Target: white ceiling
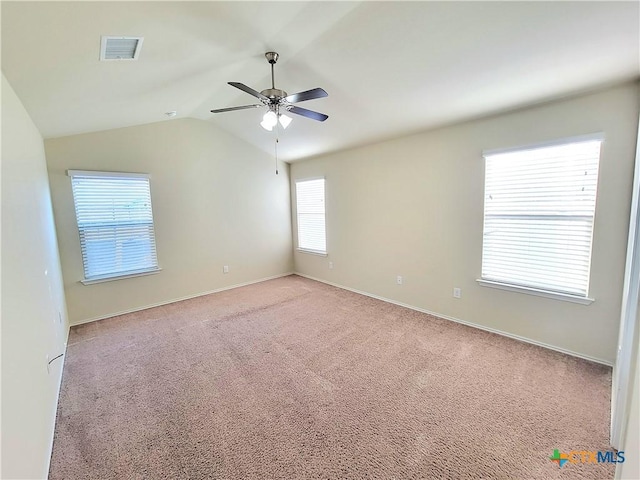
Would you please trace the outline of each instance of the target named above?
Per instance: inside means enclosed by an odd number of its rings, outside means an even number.
[[[210,109],[255,103],[254,98],[226,84],[230,81],[241,82],[259,91],[270,86],[269,67],[263,53],[273,49],[281,54],[276,70],[276,87],[292,93],[317,87],[325,88],[330,97],[306,102],[299,105],[330,115],[324,124],[297,116],[280,140],[279,153],[282,160],[295,160],[569,95],[640,77],[640,4],[636,2],[113,2],[2,2],[2,70],[45,138],[169,120],[163,113],[176,109],[178,118],[191,117],[206,120],[271,154],[275,135],[260,128],[262,108],[213,115]],[[138,61],[99,62],[100,35],[144,36],[144,43]]]

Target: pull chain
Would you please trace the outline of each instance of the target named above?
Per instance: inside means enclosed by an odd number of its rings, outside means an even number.
[[[275,174],[278,175],[278,144],[279,142],[278,127],[276,123],[276,128],[275,151]]]

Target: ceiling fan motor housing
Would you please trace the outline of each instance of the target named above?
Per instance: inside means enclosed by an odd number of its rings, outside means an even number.
[[[278,103],[280,100],[285,98],[288,94],[284,91],[279,89],[272,88],[270,89],[266,89],[260,92],[263,95],[269,98],[272,102],[273,103]]]

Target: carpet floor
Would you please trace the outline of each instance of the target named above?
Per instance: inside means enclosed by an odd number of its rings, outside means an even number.
[[[554,452],[608,450],[611,374],[610,368],[441,319],[296,276],[290,276],[75,327],[70,334],[56,425],[50,479],[598,479],[613,478],[614,466],[608,463],[559,465],[549,459]]]

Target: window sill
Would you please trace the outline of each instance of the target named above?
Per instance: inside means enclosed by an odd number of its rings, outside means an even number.
[[[297,252],[321,256],[327,257],[328,255],[326,252],[297,248]]]
[[[92,279],[88,280],[86,279],[79,281],[84,285],[89,285],[106,282],[124,279],[155,274],[159,273],[163,269],[159,268],[155,268],[155,269],[140,271],[133,273],[126,274],[122,275],[112,276]]]
[[[593,298],[583,297],[575,295],[554,292],[527,287],[519,286],[493,281],[481,279],[475,280],[482,286],[520,293],[543,297],[557,300],[570,302],[585,305],[589,305],[595,301]]]

